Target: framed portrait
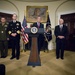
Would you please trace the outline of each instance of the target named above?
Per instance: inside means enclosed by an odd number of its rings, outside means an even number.
[[[41,22],[46,22],[47,20],[47,16],[48,6],[27,6],[26,9],[26,18],[27,22],[32,22],[30,23],[36,22],[37,16],[40,16],[41,18]]]

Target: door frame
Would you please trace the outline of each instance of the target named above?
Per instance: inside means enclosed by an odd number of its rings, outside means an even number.
[[[73,13],[75,13],[75,10],[71,10],[73,11],[68,11],[60,12],[57,14],[58,18],[58,22],[57,22],[59,25],[59,20],[62,14],[63,15]]]

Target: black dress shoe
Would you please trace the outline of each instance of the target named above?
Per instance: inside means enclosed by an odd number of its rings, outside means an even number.
[[[1,56],[1,58],[6,58],[6,56]]]
[[[4,56],[5,59],[7,56]]]
[[[56,57],[56,59],[59,59],[59,57]]]
[[[44,51],[45,53],[45,50]]]
[[[34,67],[36,66],[31,66]]]
[[[12,57],[10,58],[11,60],[15,58],[16,57]]]
[[[19,57],[15,58],[18,60],[19,60]]]
[[[1,56],[1,58],[4,58],[4,56]]]
[[[64,58],[61,57],[62,61]]]

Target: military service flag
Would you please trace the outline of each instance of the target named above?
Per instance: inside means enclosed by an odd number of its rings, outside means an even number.
[[[47,27],[50,25],[51,27],[51,22],[49,17],[49,13],[47,16],[46,28]]]
[[[49,17],[49,13],[47,16],[46,28],[50,29],[50,41],[52,39],[52,35],[51,26],[51,22]]]

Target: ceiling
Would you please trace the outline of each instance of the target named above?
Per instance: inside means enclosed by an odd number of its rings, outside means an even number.
[[[58,1],[62,1],[60,0],[17,0],[15,1],[19,1],[30,2],[49,2]]]

